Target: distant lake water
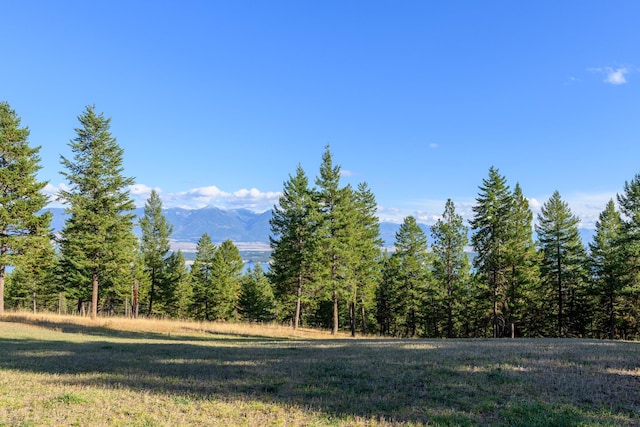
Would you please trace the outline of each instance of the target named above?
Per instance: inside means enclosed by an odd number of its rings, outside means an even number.
[[[250,260],[250,261],[245,262],[243,266],[243,274],[247,272],[249,269],[253,269],[255,264],[257,263],[261,265],[262,269],[265,273],[269,270],[269,266],[270,266],[268,262],[255,262]]]

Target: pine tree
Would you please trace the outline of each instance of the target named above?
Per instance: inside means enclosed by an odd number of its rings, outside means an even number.
[[[589,259],[593,276],[593,282],[594,292],[599,299],[598,310],[598,323],[609,339],[614,339],[617,335],[617,325],[623,299],[624,279],[624,272],[621,254],[622,250],[620,243],[622,228],[622,220],[619,213],[616,209],[614,202],[610,200],[596,223],[596,231],[593,242],[589,244],[590,251]]]
[[[557,317],[556,325],[557,335],[561,337],[582,332],[581,318],[584,314],[583,307],[584,277],[585,273],[586,253],[578,231],[579,218],[572,213],[567,203],[562,200],[558,191],[555,191],[549,200],[544,204],[538,217],[538,223],[535,228],[539,239],[539,247],[542,254],[541,271],[541,276],[548,289],[555,289],[555,313]]]
[[[356,321],[356,305],[360,303],[360,317],[363,335],[367,333],[367,313],[373,306],[375,302],[375,290],[381,275],[381,267],[380,260],[382,241],[380,234],[379,220],[376,214],[377,210],[377,204],[373,193],[366,183],[360,183],[354,195],[356,220],[353,224],[355,228],[354,232],[353,249],[355,253],[354,286],[350,296],[349,310],[350,318],[351,334],[355,337]]]
[[[91,306],[91,318],[97,317],[99,284],[108,285],[113,295],[119,295],[125,288],[128,295],[130,266],[133,261],[136,243],[136,239],[133,233],[133,221],[135,217],[131,212],[135,207],[128,190],[135,180],[123,176],[123,151],[110,132],[110,120],[102,114],[95,114],[95,107],[90,106],[78,117],[81,127],[76,129],[77,136],[69,143],[74,156],[72,160],[62,157],[61,162],[67,171],[61,174],[67,179],[69,190],[59,191],[58,199],[67,205],[67,212],[70,216],[61,233],[62,264],[67,282],[78,289],[79,305],[86,296],[85,285],[90,284]]]
[[[237,320],[237,302],[240,291],[240,283],[243,266],[243,262],[238,249],[230,240],[225,240],[215,251],[212,262],[212,288],[210,305],[213,319],[222,320]]]
[[[395,247],[396,251],[392,256],[397,262],[397,277],[392,280],[396,283],[392,308],[394,315],[398,317],[401,334],[405,336],[416,336],[422,318],[429,292],[429,261],[427,237],[424,232],[419,226],[413,216],[408,216],[404,220],[396,234]]]
[[[273,292],[270,284],[266,277],[260,264],[256,263],[253,268],[251,268],[242,276],[240,296],[238,302],[238,310],[243,320],[254,322],[266,322],[274,320],[275,302]]]
[[[474,218],[469,222],[473,231],[472,244],[477,255],[473,261],[481,282],[485,285],[491,296],[493,337],[497,338],[502,335],[504,318],[502,312],[506,282],[507,266],[507,243],[509,239],[509,226],[512,202],[512,196],[504,176],[500,175],[498,169],[491,167],[489,171],[489,177],[484,179],[474,207],[473,206]]]
[[[140,245],[144,260],[145,269],[150,278],[150,282],[149,303],[147,315],[152,315],[154,311],[153,308],[154,300],[159,299],[161,303],[165,303],[171,299],[170,290],[171,292],[170,283],[163,279],[165,261],[170,249],[170,237],[173,227],[168,222],[162,211],[162,202],[157,192],[153,189],[150,195],[146,202],[144,209],[144,214],[140,221],[140,225],[142,233]]]
[[[533,239],[533,214],[530,209],[528,201],[524,196],[520,186],[517,182],[512,197],[512,202],[510,214],[508,218],[509,222],[506,254],[507,270],[505,275],[507,286],[505,298],[505,310],[508,323],[510,327],[510,334],[513,339],[516,335],[516,324],[525,331],[531,328],[531,322],[526,319],[526,313],[532,311],[536,297],[536,289],[539,283],[539,259]]]
[[[190,308],[193,303],[193,289],[189,271],[186,265],[184,256],[180,250],[172,253],[165,261],[165,273],[162,279],[167,282],[166,288],[172,287],[171,300],[167,301],[167,311],[170,315],[181,319],[190,317]]]
[[[53,246],[47,241],[42,240],[41,245],[36,245],[32,247],[15,261],[15,268],[11,273],[11,285],[7,297],[13,307],[24,309],[32,308],[35,313],[37,308],[54,309],[59,298],[54,279],[55,255]]]
[[[624,339],[632,339],[640,336],[640,174],[637,174],[632,181],[624,183],[624,193],[617,195],[620,211],[624,218],[622,226],[620,241],[619,245],[621,249],[624,262],[624,275],[622,279],[624,285],[623,292],[625,297],[622,311],[621,334]]]
[[[446,319],[446,335],[449,339],[454,337],[454,323],[464,303],[462,296],[464,287],[468,284],[470,271],[468,257],[463,248],[468,244],[468,231],[463,222],[462,216],[456,213],[454,203],[448,199],[442,216],[431,229],[433,241],[432,246],[434,257],[433,273],[434,279],[442,289],[444,296]]]
[[[355,236],[355,208],[353,202],[353,190],[348,186],[340,189],[340,165],[334,166],[330,150],[327,146],[323,155],[319,175],[316,180],[319,204],[318,229],[318,236],[322,245],[318,261],[319,267],[322,271],[324,292],[331,299],[332,311],[332,335],[337,334],[339,327],[339,302],[353,285],[355,279],[353,273],[355,253],[352,249]]]
[[[399,269],[397,257],[391,257],[386,249],[382,256],[381,267],[381,279],[375,295],[376,299],[376,318],[378,325],[380,335],[396,335],[397,331],[397,325],[395,313],[393,309],[394,302],[396,299],[395,295],[398,287]]]
[[[191,280],[193,287],[193,304],[192,308],[194,316],[198,319],[214,320],[212,302],[214,289],[213,282],[214,256],[216,252],[216,248],[209,235],[206,233],[202,235],[197,244],[196,255],[194,262],[191,268]]]
[[[2,185],[0,191],[0,316],[4,311],[4,294],[6,267],[10,265],[17,265],[22,257],[26,262],[29,257],[37,256],[49,248],[52,235],[50,228],[51,213],[39,213],[48,203],[47,197],[40,192],[47,184],[37,180],[37,173],[40,168],[39,147],[31,148],[28,143],[29,129],[21,126],[21,120],[7,102],[0,102],[0,181]]]
[[[308,180],[302,167],[298,165],[295,176],[290,175],[288,181],[284,183],[283,192],[278,204],[273,208],[270,223],[271,233],[270,240],[272,263],[269,270],[268,277],[274,287],[274,292],[280,308],[280,319],[292,317],[294,330],[298,328],[302,310],[303,300],[308,289],[315,281],[316,276],[315,265],[315,256],[318,248],[314,213],[317,209],[313,194],[309,187]],[[291,306],[295,306],[295,310],[292,315],[289,314]]]

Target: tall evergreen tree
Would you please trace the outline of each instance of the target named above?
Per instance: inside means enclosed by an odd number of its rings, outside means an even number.
[[[624,272],[621,254],[622,250],[620,243],[622,227],[622,219],[614,204],[613,200],[610,200],[596,223],[596,231],[593,241],[589,245],[590,250],[589,259],[593,275],[593,289],[599,300],[597,311],[599,315],[597,319],[598,326],[604,331],[609,339],[614,339],[617,335],[617,325],[623,300],[624,278]]]
[[[195,259],[191,268],[191,281],[193,285],[193,304],[192,308],[194,316],[198,319],[214,320],[212,303],[213,297],[214,287],[213,283],[214,279],[214,257],[216,252],[216,248],[209,235],[206,233],[202,235],[197,244],[196,254]]]
[[[10,265],[16,266],[22,256],[28,258],[46,251],[52,237],[50,227],[51,213],[39,213],[46,206],[48,199],[41,191],[47,183],[37,181],[37,173],[41,167],[39,153],[40,147],[31,148],[28,142],[29,129],[21,126],[21,120],[7,102],[0,102],[0,183],[2,183],[0,190],[0,316],[4,311],[4,294],[6,267]]]
[[[70,216],[61,233],[62,264],[65,272],[65,279],[80,290],[79,303],[86,297],[85,286],[90,284],[91,306],[91,318],[97,317],[99,283],[107,284],[116,290],[128,281],[130,274],[130,265],[133,261],[136,243],[136,239],[133,233],[133,222],[135,215],[131,212],[135,207],[127,188],[134,183],[133,178],[123,176],[123,151],[110,132],[110,120],[101,113],[97,115],[93,106],[89,106],[78,119],[82,127],[76,129],[77,136],[70,143],[74,159],[60,158],[66,170],[62,172],[68,183],[69,190],[59,191],[58,199],[67,205],[67,212]]]
[[[367,334],[367,312],[373,307],[375,300],[375,289],[380,280],[381,272],[381,252],[382,240],[380,236],[380,229],[379,220],[376,214],[377,210],[377,204],[373,193],[367,183],[360,183],[354,195],[356,220],[353,224],[355,228],[355,236],[353,240],[353,249],[355,253],[354,286],[350,295],[349,309],[350,317],[351,334],[355,337],[356,321],[356,306],[360,303],[360,318],[363,334]]]
[[[427,238],[424,232],[419,226],[413,216],[408,216],[404,220],[396,234],[395,251],[391,258],[397,258],[397,277],[392,280],[397,282],[392,309],[398,318],[402,336],[414,336],[418,333],[429,290],[429,262]]]
[[[46,309],[56,309],[56,302],[60,299],[55,284],[55,255],[53,245],[44,241],[39,245],[29,248],[28,252],[23,252],[24,256],[19,257],[15,263],[15,269],[10,273],[11,285],[7,297],[9,304],[16,308],[26,309],[33,308],[34,313],[38,307]]]
[[[225,240],[215,251],[212,262],[212,282],[213,288],[211,294],[211,308],[214,319],[223,320],[237,320],[237,303],[240,292],[240,283],[243,266],[243,262],[238,249],[230,240]]]
[[[162,279],[167,282],[166,288],[171,287],[171,300],[167,302],[168,306],[167,311],[170,315],[180,319],[190,317],[190,308],[193,303],[193,289],[189,271],[186,265],[184,256],[180,250],[170,254],[165,263],[165,273]]]
[[[273,292],[270,284],[265,275],[260,263],[257,263],[243,275],[241,282],[241,289],[238,304],[238,311],[243,319],[252,322],[266,322],[274,320],[275,302]]]
[[[524,196],[520,186],[517,182],[512,197],[512,202],[510,214],[508,218],[509,223],[506,253],[507,270],[505,276],[507,284],[505,299],[505,312],[512,338],[516,337],[516,324],[525,330],[530,327],[530,322],[526,318],[526,312],[531,310],[535,303],[535,292],[539,282],[539,259],[533,239],[533,214],[530,209],[528,200]]]
[[[319,175],[316,180],[319,204],[318,228],[321,245],[321,255],[318,260],[319,266],[322,272],[324,289],[325,293],[330,298],[332,307],[332,334],[337,334],[339,327],[339,301],[353,284],[354,280],[353,271],[355,254],[352,248],[353,241],[355,234],[355,222],[356,218],[353,200],[353,190],[349,186],[341,188],[339,184],[340,180],[340,165],[333,166],[331,151],[327,145],[323,155]]]
[[[289,318],[290,307],[295,306],[295,310],[291,316],[293,320],[293,328],[297,329],[300,322],[303,300],[308,287],[314,283],[316,276],[315,259],[318,246],[314,213],[317,209],[316,204],[305,173],[299,164],[294,177],[290,175],[288,181],[284,183],[283,193],[279,199],[278,205],[274,206],[270,223],[271,233],[270,240],[272,263],[269,270],[268,277],[274,287],[274,292],[280,305],[280,318]]]
[[[544,204],[538,217],[538,223],[535,228],[539,239],[539,247],[542,254],[541,271],[541,276],[548,289],[555,289],[555,310],[557,335],[561,337],[581,333],[583,321],[579,318],[584,316],[583,296],[586,259],[586,252],[578,231],[579,218],[572,213],[567,203],[562,200],[558,191],[555,191],[549,200]]]
[[[394,303],[396,299],[395,295],[398,287],[399,268],[398,263],[398,258],[390,256],[387,250],[383,254],[381,264],[381,279],[379,285],[376,290],[376,318],[378,325],[380,335],[396,335],[398,331],[395,313],[393,309]]]
[[[493,336],[500,337],[503,331],[504,319],[502,311],[504,302],[507,268],[507,243],[509,239],[509,226],[512,202],[512,195],[506,182],[506,178],[499,173],[498,169],[491,167],[488,178],[484,179],[474,207],[473,206],[474,218],[469,222],[473,231],[472,244],[477,255],[474,260],[474,266],[479,274],[481,283],[485,285],[491,296]]]
[[[140,221],[140,225],[142,233],[140,245],[144,260],[145,269],[150,279],[149,305],[147,313],[149,316],[153,314],[153,305],[158,296],[162,303],[165,303],[171,299],[170,290],[170,283],[163,279],[165,261],[170,249],[170,238],[173,228],[168,222],[162,211],[162,202],[158,193],[153,189],[145,204],[144,210],[144,214]]]
[[[463,248],[468,244],[468,231],[463,222],[462,216],[456,213],[454,203],[448,199],[442,216],[431,229],[433,241],[432,248],[434,255],[433,275],[435,280],[443,291],[446,317],[446,335],[449,339],[454,337],[454,323],[464,304],[462,297],[464,287],[468,285],[470,271],[468,257]]]
[[[624,339],[630,339],[640,337],[640,174],[638,174],[629,182],[625,182],[623,193],[618,195],[618,201],[623,220],[620,241],[620,245],[624,262],[623,290],[625,297],[624,307],[622,311],[622,318],[621,333]]]

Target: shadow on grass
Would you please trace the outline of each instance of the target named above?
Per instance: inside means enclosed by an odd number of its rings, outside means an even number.
[[[51,326],[64,334],[51,333],[44,338],[16,339],[0,338],[0,368],[59,375],[56,380],[75,385],[120,388],[199,399],[253,399],[317,410],[337,419],[355,416],[413,423],[437,423],[445,425],[521,425],[640,424],[640,377],[638,371],[640,348],[636,343],[609,343],[606,347],[592,341],[564,340],[521,340],[516,341],[460,340],[438,341],[365,339],[359,340],[304,340],[245,338],[216,340],[208,337],[181,336],[169,339],[165,334],[119,332],[104,328],[75,327],[56,324]],[[88,334],[89,329],[92,340],[64,340],[65,334]],[[122,342],[122,337],[145,340],[138,342]]]

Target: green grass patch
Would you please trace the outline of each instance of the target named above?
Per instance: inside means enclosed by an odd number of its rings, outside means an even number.
[[[0,321],[0,425],[293,425],[342,426],[432,425],[453,426],[554,426],[640,425],[640,343],[584,340],[446,340],[332,339],[263,337],[264,330],[253,336],[223,335],[184,330],[170,333],[123,331],[102,327],[57,325],[50,317],[45,324]]]

